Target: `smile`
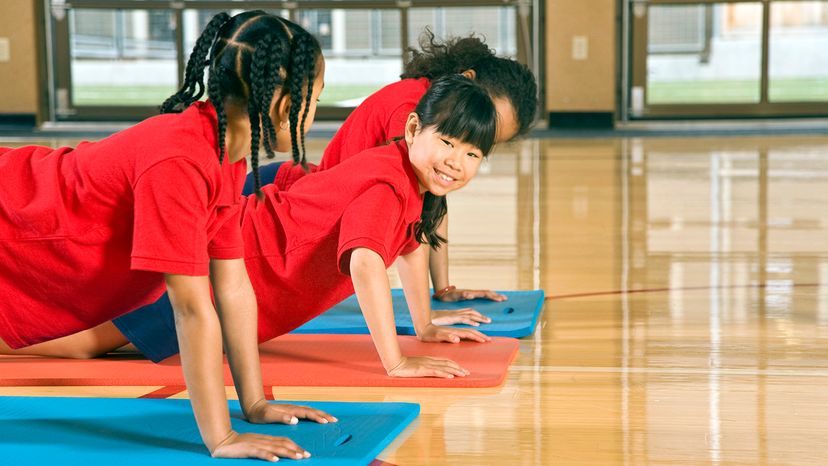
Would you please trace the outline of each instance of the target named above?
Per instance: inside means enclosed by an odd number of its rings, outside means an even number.
[[[435,169],[434,170],[435,174],[437,178],[446,184],[454,183],[455,179]]]

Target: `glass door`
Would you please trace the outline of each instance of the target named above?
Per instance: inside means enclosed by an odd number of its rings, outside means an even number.
[[[218,11],[238,12],[244,9],[262,9],[297,22],[318,38],[327,61],[326,86],[317,115],[321,119],[342,119],[366,97],[381,87],[399,79],[407,47],[415,45],[425,26],[430,26],[439,38],[479,33],[498,54],[526,59],[535,56],[526,37],[533,37],[533,31],[520,28],[533,28],[532,11],[527,0],[457,0],[447,7],[439,0],[404,2],[384,0],[343,1],[337,0],[306,0],[294,1],[248,0],[243,2],[230,0],[170,1],[145,0],[50,0],[49,30],[51,39],[53,78],[51,83],[53,120],[137,120],[157,113],[158,106],[179,87],[185,64],[194,43],[207,21]]]
[[[625,60],[630,86],[625,91],[622,107],[625,118],[706,117],[803,116],[828,114],[828,12],[828,1],[724,0],[631,0],[624,11],[628,19],[631,49]]]

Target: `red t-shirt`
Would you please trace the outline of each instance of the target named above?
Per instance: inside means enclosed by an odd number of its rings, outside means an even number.
[[[245,162],[218,165],[215,110],[209,103],[196,103],[182,113],[156,116],[98,142],[82,143],[75,148],[54,149],[34,146],[0,150],[0,284],[0,338],[14,349],[87,329],[156,300],[165,290],[163,274],[208,275],[210,258],[229,259],[244,257],[240,227],[241,191],[246,171]]]
[[[404,79],[386,86],[370,96],[352,112],[342,125],[326,148],[319,166],[319,170],[329,169],[350,157],[367,149],[381,145],[396,137],[404,137],[404,127],[408,117],[430,86],[430,81],[424,77],[417,79]]]
[[[256,294],[259,311],[258,330],[260,343],[288,332],[333,306],[354,292],[349,273],[349,260],[352,249],[363,247],[377,252],[388,267],[400,256],[414,251],[419,245],[413,232],[422,212],[422,198],[416,176],[411,168],[406,143],[400,142],[367,150],[328,170],[317,172],[300,178],[285,191],[272,184],[263,188],[264,200],[259,201],[254,194],[247,198],[244,208],[242,229],[244,237],[246,267]]]

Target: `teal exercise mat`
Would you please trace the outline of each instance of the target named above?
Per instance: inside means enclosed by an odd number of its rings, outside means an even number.
[[[452,326],[459,328],[473,328],[487,335],[520,338],[530,335],[534,330],[543,307],[544,290],[532,290],[530,291],[504,291],[498,292],[508,297],[506,301],[501,302],[479,299],[448,303],[435,300],[430,301],[433,310],[456,310],[471,307],[491,318],[493,322],[476,327],[465,325]],[[291,333],[312,334],[368,334],[369,332],[355,296],[351,296],[324,313],[296,329]],[[397,333],[401,335],[416,335],[402,289],[392,289],[392,295]]]
[[[41,465],[80,466],[99,465],[136,466],[159,465],[267,465],[262,460],[212,459],[202,442],[194,419],[189,400],[181,399],[66,398],[34,397],[0,397],[0,463],[18,466]],[[305,466],[334,466],[367,465],[419,415],[419,405],[409,403],[288,402],[309,406],[328,412],[338,418],[339,422],[327,424],[303,421],[296,425],[272,424],[251,424],[244,421],[237,401],[229,401],[233,429],[239,432],[252,432],[290,438],[313,455],[308,459],[288,462]]]

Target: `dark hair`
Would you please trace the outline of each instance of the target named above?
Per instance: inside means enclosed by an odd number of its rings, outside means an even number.
[[[433,32],[426,28],[419,40],[421,50],[408,48],[411,59],[405,66],[401,78],[423,78],[434,79],[451,74],[457,74],[469,70],[475,70],[475,81],[485,88],[493,98],[507,98],[514,109],[518,125],[518,135],[526,134],[530,130],[535,117],[538,102],[536,81],[534,76],[526,66],[514,60],[497,56],[481,39],[473,35],[466,37],[449,39],[443,42],[437,41]]]
[[[438,132],[479,148],[486,157],[493,147],[496,132],[497,114],[489,93],[476,82],[458,74],[451,74],[438,79],[433,82],[414,110],[419,118],[420,130],[432,126]],[[438,247],[447,240],[436,233],[436,229],[447,211],[446,196],[438,196],[426,191],[424,196],[423,209],[420,222],[414,231],[419,242],[428,244],[432,247]]]
[[[205,91],[204,68],[210,66],[206,89],[208,97],[217,112],[217,140],[220,164],[224,158],[227,121],[224,103],[233,102],[247,111],[251,126],[251,162],[255,180],[256,194],[260,193],[261,184],[258,167],[258,154],[261,141],[268,158],[273,158],[276,132],[269,110],[276,89],[280,87],[280,95],[289,95],[291,105],[288,119],[290,124],[293,161],[305,165],[304,129],[316,72],[316,63],[321,51],[318,41],[304,29],[286,19],[257,10],[244,12],[232,17],[223,12],[213,17],[197,40],[186,67],[184,83],[181,89],[165,101],[160,108],[162,113],[180,112],[202,97]],[[300,120],[299,114],[303,98],[305,106]]]

